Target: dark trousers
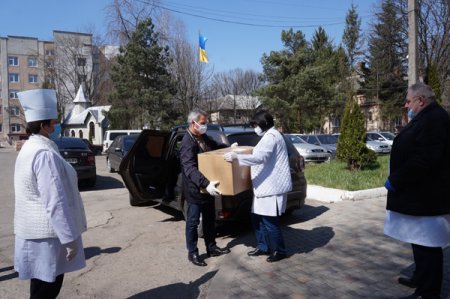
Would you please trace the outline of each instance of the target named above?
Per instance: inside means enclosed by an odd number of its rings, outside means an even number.
[[[251,217],[253,226],[255,230],[256,237],[258,245],[257,246],[260,250],[268,252],[277,252],[282,254],[286,254],[286,250],[281,229],[279,223],[279,216],[267,216],[251,213]]]
[[[31,279],[30,286],[30,299],[53,299],[57,297],[61,289],[64,277],[64,273],[56,277],[55,282],[50,283],[37,279]]]
[[[205,244],[207,251],[212,250],[216,246],[215,237],[215,209],[214,200],[212,199],[211,201],[206,203],[200,204],[191,203],[187,202],[186,229],[186,244],[189,254],[198,253],[197,243],[198,241],[198,227],[200,223],[200,214],[202,217],[202,225]]]
[[[412,243],[413,254],[416,267],[413,278],[417,285],[418,286],[415,293],[426,298],[440,298],[443,275],[443,252],[441,247],[429,247],[413,244]]]

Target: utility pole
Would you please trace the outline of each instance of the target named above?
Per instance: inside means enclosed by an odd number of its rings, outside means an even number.
[[[417,0],[408,0],[408,42],[409,40],[408,47],[408,87],[418,82],[418,30],[417,13],[418,15],[417,6]]]

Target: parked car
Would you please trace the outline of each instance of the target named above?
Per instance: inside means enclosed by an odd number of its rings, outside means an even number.
[[[337,137],[329,134],[311,134],[307,135],[293,134],[298,136],[308,143],[320,146],[326,149],[328,153],[330,153],[333,159],[336,155],[337,141]]]
[[[176,128],[170,131],[143,130],[129,152],[123,159],[119,168],[119,172],[130,194],[130,205],[135,206],[151,202],[160,202],[185,213],[186,206],[184,197],[181,191],[182,181],[179,153],[182,138],[186,132],[186,126]],[[215,196],[216,219],[218,223],[249,218],[253,195],[253,190],[248,190],[233,196]],[[303,207],[306,195],[306,180],[303,172],[304,166],[304,160],[286,136],[285,138],[287,146],[293,185],[293,190],[288,193],[287,212]],[[208,129],[207,136],[222,144],[229,145],[237,141],[239,145],[255,146],[261,138],[252,131],[234,132],[226,132],[220,127]]]
[[[121,135],[116,137],[106,152],[106,158],[107,168],[109,172],[114,172],[119,169],[119,166],[123,158],[129,151],[139,135],[134,134],[132,135]]]
[[[100,155],[102,153],[103,145],[96,145],[92,143],[87,139],[82,139],[88,146],[91,151],[96,155]]]
[[[304,158],[306,162],[322,162],[329,161],[331,157],[331,154],[327,152],[325,148],[305,142],[304,140],[297,136],[292,134],[287,134],[286,137],[288,137],[298,151]]]
[[[380,155],[382,154],[386,154],[390,153],[391,149],[391,147],[390,145],[380,141],[372,140],[367,136],[366,137],[366,147],[371,150]],[[338,132],[337,134],[333,134],[333,136],[339,137],[340,135]]]
[[[90,150],[86,143],[80,138],[70,137],[60,137],[54,140],[58,147],[60,153],[63,158],[69,163],[73,166],[77,173],[79,183],[85,183],[89,187],[94,187],[96,183],[96,168],[95,157],[94,153]]]
[[[138,135],[143,130],[107,130],[106,132],[105,130],[103,141],[103,151],[105,154],[107,150],[113,141],[117,136],[124,135],[134,135],[134,134]]]
[[[394,134],[390,132],[367,132],[366,136],[372,140],[379,141],[383,142],[392,146],[394,138],[395,138],[395,134]]]

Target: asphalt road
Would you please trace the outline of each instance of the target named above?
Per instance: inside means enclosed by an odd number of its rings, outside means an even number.
[[[187,260],[184,233],[184,221],[180,214],[163,209],[151,207],[131,207],[128,202],[128,193],[119,175],[115,173],[111,174],[106,171],[105,156],[97,156],[97,168],[98,180],[95,188],[81,191],[87,216],[88,230],[83,236],[87,265],[83,270],[67,274],[59,298],[205,298],[209,284],[216,273],[224,257],[211,258],[207,259],[208,266],[204,268],[191,265]],[[14,196],[13,183],[14,164],[17,154],[11,150],[1,148],[0,154],[0,298],[28,298],[29,282],[18,280],[13,268],[14,240],[13,229]],[[218,246],[226,246],[231,237],[226,236],[217,238]],[[204,254],[205,250],[201,239],[199,243],[200,252]],[[244,229],[244,234],[248,233],[249,229]]]

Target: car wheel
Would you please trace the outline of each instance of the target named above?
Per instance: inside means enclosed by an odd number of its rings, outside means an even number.
[[[96,183],[96,176],[90,179],[88,179],[86,183],[87,187],[91,188],[95,187]]]
[[[203,236],[202,218],[202,216],[200,213],[200,221],[197,229],[198,237],[202,238]],[[187,207],[188,205],[186,201],[185,201],[183,205],[183,215],[186,222],[187,216]]]
[[[111,163],[109,159],[107,159],[107,168],[109,172],[110,173],[116,172],[115,171],[115,169],[111,167]]]

